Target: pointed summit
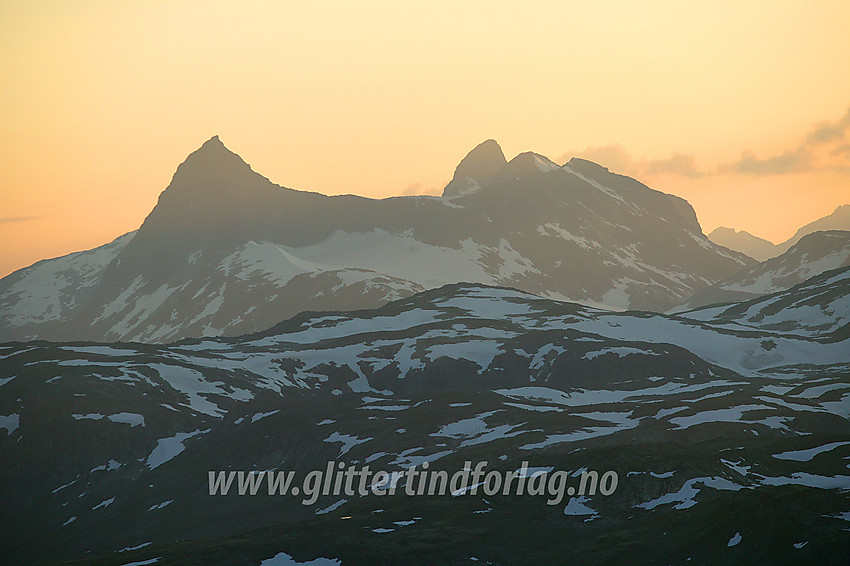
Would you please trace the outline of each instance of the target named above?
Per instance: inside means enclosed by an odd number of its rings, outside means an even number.
[[[445,188],[442,197],[448,197],[457,196],[473,192],[490,183],[507,163],[504,153],[498,143],[492,139],[488,139],[477,146],[464,157],[457,167],[452,180]]]
[[[202,148],[209,145],[210,147],[218,145],[224,147],[219,137],[217,134],[213,136],[208,140],[201,146]]]
[[[211,168],[223,172],[229,169],[250,169],[250,166],[239,156],[227,148],[221,141],[218,135],[215,135],[201,145],[201,147],[191,153],[179,167],[175,175],[175,179],[182,174],[188,173],[184,169],[190,169],[193,174],[200,170],[208,170]]]
[[[179,165],[169,185],[159,198],[198,198],[218,200],[226,196],[232,197],[244,192],[247,188],[256,183],[257,178],[266,179],[252,170],[250,166],[237,154],[226,148],[217,134],[205,142]]]
[[[241,157],[224,146],[218,136],[213,136],[184,160],[178,167],[168,187],[160,194],[157,205],[148,216],[139,231],[140,242],[154,233],[167,234],[174,239],[184,238],[184,231],[215,231],[227,226],[251,222],[251,218],[262,212],[269,200],[277,198],[282,189],[254,171]]]
[[[189,155],[189,157],[196,154],[216,154],[220,155],[229,154],[236,155],[226,147],[220,139],[219,135],[214,135],[206,141],[196,150]]]
[[[244,242],[274,228],[287,208],[287,199],[294,191],[277,186],[251,168],[241,157],[224,146],[218,136],[213,136],[185,159],[178,167],[168,187],[160,194],[157,204],[144,220],[136,235],[123,251],[121,265],[115,268],[115,277],[127,284],[127,277],[132,282],[132,269],[138,269],[147,274],[162,274],[182,268],[188,255],[200,250],[227,249],[235,243]]]

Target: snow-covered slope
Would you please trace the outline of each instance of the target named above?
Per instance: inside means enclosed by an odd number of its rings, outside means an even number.
[[[449,285],[366,311],[301,315],[252,336],[190,340],[168,345],[135,344],[41,343],[0,345],[0,527],[4,534],[4,559],[13,563],[72,560],[118,563],[258,563],[284,553],[302,562],[330,556],[344,564],[489,562],[497,564],[580,562],[604,540],[604,563],[749,563],[840,563],[850,550],[847,532],[850,442],[850,267],[819,275],[789,290],[743,303],[694,311],[677,316],[638,312],[619,313],[544,299],[523,291],[466,284]],[[408,497],[400,492],[412,476],[400,480],[399,495],[324,494],[311,506],[301,496],[269,494],[264,479],[257,494],[238,497],[240,478],[229,496],[209,495],[209,472],[297,473],[296,484],[329,463],[402,473],[425,468],[453,473],[486,461],[487,471],[562,472],[572,488],[551,504],[530,490],[521,496],[463,490],[453,495]],[[582,471],[610,472],[620,478],[610,495],[575,493]]]
[[[378,200],[349,196],[331,197],[283,188],[254,172],[240,157],[226,149],[216,136],[187,158],[136,235],[123,238],[91,274],[78,268],[68,280],[84,278],[86,292],[50,301],[30,301],[20,290],[36,284],[74,289],[80,285],[65,283],[68,257],[40,263],[37,282],[27,268],[0,281],[0,340],[67,339],[167,341],[200,336],[237,335],[260,330],[302,311],[367,308],[449,283],[464,282],[513,287],[545,297],[617,309],[667,310],[712,283],[752,264],[750,259],[712,243],[703,235],[692,208],[681,198],[664,194],[580,158],[560,167],[538,153],[522,153],[507,163],[497,143],[491,140],[475,148],[462,162],[442,197],[401,197]]]
[[[0,298],[0,320],[10,328],[38,328],[38,336],[43,339],[70,338],[64,326],[67,321],[72,320],[93,297],[96,288],[100,285],[103,272],[135,235],[135,231],[119,237],[110,243],[91,250],[80,252],[57,258],[41,261],[29,267],[17,271],[2,279]],[[22,339],[27,337],[17,336]]]
[[[813,233],[805,236],[796,244],[780,256],[744,270],[699,291],[677,310],[685,310],[715,303],[744,300],[787,289],[823,272],[845,266],[850,265],[850,231],[826,231]]]
[[[754,329],[761,331],[768,330],[792,337],[809,337],[829,341],[846,338],[850,317],[850,267],[843,267],[838,269],[827,271],[787,290],[739,303],[712,305],[681,313],[679,317],[706,322],[714,326],[734,330]],[[843,353],[847,359],[849,350]]]

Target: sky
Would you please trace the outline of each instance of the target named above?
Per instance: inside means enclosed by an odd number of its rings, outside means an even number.
[[[215,134],[266,178],[284,186],[330,194],[356,194],[376,198],[405,194],[439,194],[465,154],[484,139],[497,139],[508,157],[532,150],[562,163],[581,155],[660,190],[684,197],[694,206],[705,233],[723,224],[777,242],[786,240],[801,226],[850,202],[850,2],[843,1],[546,1],[261,1],[219,2],[212,0],[80,1],[0,0],[0,276],[41,259],[99,246],[139,226],[186,156]]]

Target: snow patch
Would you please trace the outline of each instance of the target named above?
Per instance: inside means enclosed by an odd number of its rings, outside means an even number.
[[[212,429],[198,430],[192,432],[182,433],[178,433],[174,436],[158,440],[158,443],[147,459],[146,465],[152,470],[171,460],[185,450],[184,442],[190,438],[209,432]]]

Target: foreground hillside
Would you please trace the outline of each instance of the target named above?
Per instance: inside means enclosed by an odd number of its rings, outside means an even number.
[[[850,454],[850,268],[825,273],[789,290],[746,302],[671,316],[641,312],[617,313],[547,300],[516,290],[470,285],[445,286],[370,311],[300,315],[261,333],[238,338],[195,340],[173,344],[9,343],[0,347],[0,460],[2,553],[11,562],[69,561],[101,564],[294,563],[323,557],[344,565],[386,563],[443,564],[638,563],[845,563],[850,553],[850,473],[846,464]],[[413,466],[454,471],[486,460],[489,470],[518,471],[526,461],[531,473],[566,471],[575,483],[584,471],[615,471],[619,481],[613,494],[568,495],[553,505],[535,495],[322,495],[312,506],[291,495],[209,495],[209,471],[297,471],[301,476],[337,461],[384,470],[404,470]]]

